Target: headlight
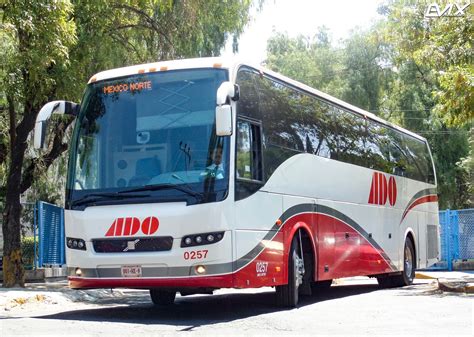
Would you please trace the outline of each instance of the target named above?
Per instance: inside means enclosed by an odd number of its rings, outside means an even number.
[[[71,249],[82,250],[86,250],[86,245],[84,240],[75,238],[71,238],[67,237],[66,240],[67,247]]]
[[[218,242],[222,240],[225,232],[214,232],[210,233],[203,233],[188,235],[184,236],[181,241],[181,247],[188,247],[204,245],[211,244]]]

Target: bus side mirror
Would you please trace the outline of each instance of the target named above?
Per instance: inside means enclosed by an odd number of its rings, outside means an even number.
[[[231,107],[229,104],[225,104],[216,107],[216,135],[219,136],[228,136],[232,135],[232,114]]]
[[[45,141],[47,130],[47,123],[53,113],[58,114],[66,114],[76,116],[79,110],[79,105],[75,103],[67,101],[53,101],[44,105],[39,112],[36,120],[34,132],[34,149],[44,149],[45,145]]]
[[[239,100],[239,87],[235,85],[230,82],[223,82],[220,86],[217,91],[216,104],[217,102],[216,113],[216,136],[228,136],[232,135],[232,114],[231,105],[227,104],[228,98],[235,100]]]

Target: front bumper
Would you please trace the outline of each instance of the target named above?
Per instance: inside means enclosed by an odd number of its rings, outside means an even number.
[[[199,276],[192,277],[172,278],[148,278],[144,277],[140,278],[99,278],[77,277],[72,276],[68,277],[70,288],[75,289],[111,288],[155,288],[159,287],[166,288],[233,288],[233,278],[232,274],[227,274],[225,275]]]

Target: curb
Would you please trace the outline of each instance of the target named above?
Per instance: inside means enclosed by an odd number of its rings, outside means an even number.
[[[437,279],[437,278],[420,272],[416,272],[415,274],[415,278],[418,279]]]
[[[474,283],[465,281],[449,281],[445,279],[438,279],[438,289],[443,291],[450,292],[463,293],[470,294],[474,294]]]

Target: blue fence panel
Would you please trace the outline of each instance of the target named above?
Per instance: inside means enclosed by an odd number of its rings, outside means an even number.
[[[439,227],[440,235],[440,250],[441,248],[440,256],[440,260],[443,261],[447,261],[448,257],[448,245],[449,245],[446,233],[447,233],[447,228],[449,221],[448,215],[448,211],[440,211],[439,213],[439,217],[440,229]]]
[[[39,201],[37,205],[37,218],[39,241],[38,267],[49,266],[59,266],[65,264],[65,248],[64,215],[64,210],[60,207],[47,203]]]
[[[463,260],[474,259],[474,209],[456,210],[447,210],[439,212],[440,226],[440,237],[441,253],[440,260],[446,263],[448,270],[453,270],[453,261],[458,260]]]
[[[458,217],[457,219],[458,223],[459,247],[459,259],[474,259],[474,209],[467,209],[465,210],[458,210]]]

